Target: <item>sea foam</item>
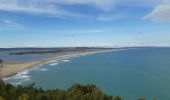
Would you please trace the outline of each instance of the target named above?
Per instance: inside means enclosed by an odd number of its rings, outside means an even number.
[[[69,60],[62,60],[62,62],[72,62]]]
[[[53,66],[58,65],[58,63],[50,63],[49,65]]]
[[[14,82],[10,82],[12,83],[10,84],[19,85],[23,83],[31,80],[31,76],[28,75],[28,74],[30,70],[26,70],[10,77],[3,79],[3,80],[7,82],[9,81],[13,81]]]
[[[48,71],[49,69],[42,68],[40,69],[38,70],[40,71]]]

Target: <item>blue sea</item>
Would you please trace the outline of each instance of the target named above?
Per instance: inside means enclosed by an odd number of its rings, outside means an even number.
[[[27,70],[20,73],[9,78],[5,79],[5,81],[14,84],[22,84],[35,83],[37,87],[41,87],[45,89],[53,89],[57,88],[61,89],[65,89],[69,88],[72,84],[76,83],[85,84],[94,84],[100,88],[106,93],[114,96],[119,95],[125,100],[136,100],[140,97],[146,97],[147,100],[152,100],[153,97],[155,97],[159,100],[170,100],[170,48],[149,48],[131,48],[127,50],[122,50],[118,51],[101,53],[70,58],[63,60],[59,61],[55,60],[50,62],[43,65],[40,65],[33,69]]]

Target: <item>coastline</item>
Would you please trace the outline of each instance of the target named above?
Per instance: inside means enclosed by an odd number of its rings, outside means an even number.
[[[49,63],[54,60],[58,60],[58,61],[74,57],[85,55],[90,55],[99,53],[110,52],[124,50],[126,49],[114,49],[112,50],[103,50],[89,51],[73,52],[69,52],[61,54],[60,55],[56,54],[41,61],[34,61],[19,63],[5,63],[3,68],[0,69],[0,78],[3,79],[10,77],[19,73],[26,70],[32,69],[39,66],[39,65],[43,65],[44,64]]]

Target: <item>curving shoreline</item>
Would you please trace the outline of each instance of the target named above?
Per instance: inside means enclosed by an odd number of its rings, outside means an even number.
[[[103,50],[89,51],[69,52],[58,55],[59,54],[55,55],[54,53],[54,55],[47,58],[41,61],[33,61],[18,63],[10,63],[8,62],[4,63],[4,67],[0,69],[0,78],[3,79],[10,77],[19,73],[25,70],[31,69],[44,64],[49,63],[54,60],[62,60],[74,57],[85,55],[90,54],[90,55],[93,54],[107,52],[117,51],[120,50],[125,50],[123,49],[115,49],[111,50]]]

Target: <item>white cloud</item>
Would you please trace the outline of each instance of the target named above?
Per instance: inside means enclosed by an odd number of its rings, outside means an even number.
[[[114,8],[114,6],[121,5],[137,6],[154,6],[161,2],[163,0],[47,0],[45,1],[61,4],[78,4],[95,5],[95,6],[104,10],[108,10]]]
[[[117,13],[119,14],[112,14],[106,15],[108,14],[101,15],[96,19],[99,21],[109,21],[118,20],[125,17],[126,15],[122,13]]]
[[[143,18],[144,20],[149,19],[150,19],[157,22],[168,22],[166,21],[170,22],[170,1],[168,0],[165,1],[159,5],[155,7],[153,11],[149,14],[147,15]]]
[[[1,0],[0,3],[0,11],[16,12],[24,13],[39,14],[45,14],[54,15],[58,16],[56,15],[67,16],[80,17],[81,15],[71,12],[67,11],[63,9],[61,9],[54,5],[53,3],[47,2],[44,0]]]
[[[1,21],[5,24],[12,25],[19,26],[22,25],[18,23],[8,19],[4,19]]]
[[[11,30],[21,30],[25,29],[24,25],[21,24],[15,21],[7,19],[4,19],[0,20],[0,31]]]
[[[43,0],[50,3],[61,4],[74,5],[74,4],[77,5],[75,4],[82,5],[88,5],[97,6],[95,7],[100,8],[107,11],[108,10],[113,7],[113,5],[119,0]]]
[[[77,34],[92,33],[109,33],[113,31],[115,29],[111,28],[102,28],[98,29],[99,28],[95,29],[86,29],[72,30],[68,30],[70,29],[64,30],[51,30],[46,32],[55,33],[60,33],[65,35],[66,36],[73,36],[71,35],[75,36]]]
[[[121,17],[119,15],[115,16],[112,16],[104,15],[103,11],[104,12],[114,13],[112,11],[118,6],[122,6],[126,5],[131,6],[154,6],[163,0],[0,0],[0,11],[16,12],[21,13],[38,14],[42,14],[46,16],[56,17],[61,18],[69,17],[82,18],[89,18],[93,19],[95,16],[95,19],[104,21],[117,19],[117,18]],[[84,13],[79,13],[74,10],[72,10],[68,8],[67,9],[64,7],[70,5],[68,6],[85,5],[89,5],[95,7],[99,10],[102,10],[97,12],[100,12],[96,15],[100,17],[97,17],[92,14],[87,15]],[[102,14],[103,13],[102,17],[98,15]]]

